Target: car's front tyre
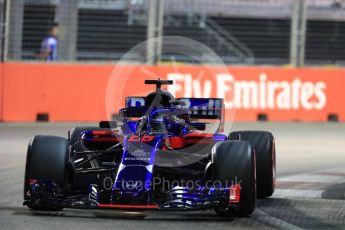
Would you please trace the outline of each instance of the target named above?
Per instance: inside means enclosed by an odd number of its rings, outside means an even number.
[[[30,191],[30,182],[42,180],[49,181],[58,185],[63,188],[66,184],[68,176],[69,143],[65,138],[53,136],[47,136],[37,135],[32,138],[29,143],[27,152],[24,182],[24,198],[27,202],[28,207],[35,210],[53,210],[55,211],[63,209],[61,207],[51,204],[44,199],[33,197],[32,191]]]
[[[214,180],[220,181],[223,187],[226,186],[230,186],[236,183],[240,184],[241,188],[240,193],[240,200],[237,209],[232,210],[231,208],[221,207],[216,208],[217,215],[229,215],[233,214],[241,216],[247,216],[252,214],[255,209],[256,203],[256,187],[255,164],[255,154],[248,142],[244,141],[225,141],[223,142],[216,143],[212,152],[212,159]]]

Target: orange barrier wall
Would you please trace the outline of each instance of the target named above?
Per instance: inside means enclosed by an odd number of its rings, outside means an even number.
[[[4,119],[2,118],[3,114],[2,108],[3,106],[3,66],[0,62],[0,121],[1,121]]]
[[[143,85],[144,79],[150,79],[160,77],[164,79],[171,78],[176,84],[167,88],[178,97],[224,97],[227,106],[226,113],[226,120],[247,121],[256,121],[259,113],[267,114],[269,121],[326,121],[329,114],[336,114],[341,121],[345,121],[345,69],[297,68],[253,67],[175,66],[122,66],[95,64],[64,64],[22,63],[5,63],[0,65],[0,93],[1,97],[0,118],[4,121],[35,121],[38,113],[48,113],[50,121],[95,121],[109,118],[110,113],[115,113],[117,109],[123,105],[125,96],[132,95],[144,95],[151,90],[153,86]]]

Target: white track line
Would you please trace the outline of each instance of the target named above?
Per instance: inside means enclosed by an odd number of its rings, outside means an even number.
[[[306,174],[308,173],[292,175],[284,176],[277,178],[277,187],[274,192],[273,197],[280,198],[322,198],[322,192],[328,187],[336,184],[345,183],[345,176],[335,175],[322,174],[322,172],[315,172],[317,173]]]
[[[341,176],[331,175],[310,174],[297,174],[299,175],[295,175],[285,176],[277,179],[280,181],[302,182],[309,182],[328,183],[340,183],[345,182],[345,177]]]
[[[323,190],[307,190],[289,189],[275,189],[274,193],[272,197],[277,198],[321,198],[321,197]]]

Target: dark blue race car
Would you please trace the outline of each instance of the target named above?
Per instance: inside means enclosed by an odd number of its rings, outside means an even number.
[[[223,98],[182,98],[176,99],[168,92],[161,89],[161,85],[174,83],[166,80],[146,80],[145,84],[156,84],[156,90],[145,97],[126,97],[126,107],[119,110],[119,121],[101,121],[98,127],[75,127],[69,133],[67,139],[62,137],[37,135],[30,140],[27,153],[24,187],[24,204],[34,210],[61,210],[65,208],[103,208],[126,209],[185,210],[213,209],[220,215],[234,215],[247,216],[254,211],[257,198],[264,198],[273,195],[275,184],[275,147],[273,134],[262,131],[242,131],[232,132],[228,135],[221,133],[223,128]],[[207,122],[218,121],[216,128]],[[210,126],[215,129],[211,132],[205,132]]]

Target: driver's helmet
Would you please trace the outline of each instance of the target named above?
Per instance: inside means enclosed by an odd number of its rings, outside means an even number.
[[[181,131],[184,127],[180,124],[172,120],[172,117],[165,115],[158,115],[151,120],[150,126],[150,130],[151,132],[160,133],[174,133],[176,134],[181,132]]]
[[[149,131],[153,132],[157,132],[160,133],[164,131],[167,131],[168,127],[168,124],[162,116],[158,116],[153,119],[152,119],[150,124],[151,130]]]

